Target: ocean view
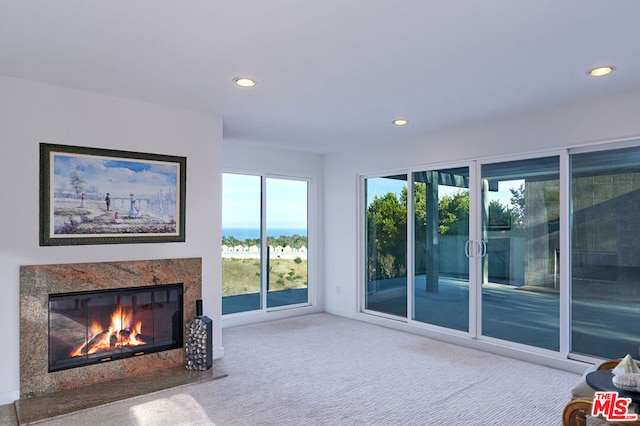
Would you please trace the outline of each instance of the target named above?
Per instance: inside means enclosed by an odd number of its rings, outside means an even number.
[[[248,238],[253,239],[260,237],[260,228],[222,228],[222,237],[228,237],[232,236],[241,241]],[[307,236],[307,228],[269,228],[267,231],[267,236],[277,238],[281,236],[291,236],[296,234],[302,236]]]

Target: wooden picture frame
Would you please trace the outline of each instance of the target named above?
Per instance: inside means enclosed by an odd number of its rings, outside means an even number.
[[[40,143],[40,246],[135,243],[185,242],[186,176],[186,157]]]

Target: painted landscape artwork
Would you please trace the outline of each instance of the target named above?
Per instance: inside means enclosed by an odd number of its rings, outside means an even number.
[[[183,224],[184,169],[186,165],[184,157],[175,157],[176,161],[168,161],[166,157],[156,155],[65,147],[59,149],[43,143],[45,152],[40,154],[43,161],[41,184],[47,187],[45,193],[48,197],[43,201],[45,236],[51,244],[88,244],[122,242],[153,242],[149,238],[158,237],[163,241],[184,241]]]

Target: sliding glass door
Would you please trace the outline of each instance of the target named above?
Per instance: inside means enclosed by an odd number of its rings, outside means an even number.
[[[640,207],[640,140],[620,143],[616,146],[584,147],[552,155],[507,161],[473,161],[461,166],[413,170],[364,179],[366,215],[364,311],[467,335],[471,338],[514,347],[527,346],[538,352],[550,351],[587,361],[591,358],[618,358],[628,354],[637,355],[640,347],[636,324],[640,314],[640,224],[635,215]]]
[[[469,260],[468,256],[470,248],[469,234],[470,202],[469,179],[469,167],[421,171],[412,173],[413,179],[413,315],[414,320],[455,330],[468,331],[469,327]]]
[[[364,308],[371,311],[406,318],[407,314],[407,180],[407,174],[365,179],[366,200],[366,276]]]
[[[308,193],[306,181],[284,179],[266,178],[266,227],[268,259],[267,273],[267,308],[305,303],[308,299],[307,227],[307,203]]]
[[[505,162],[434,169],[366,179],[366,288],[364,300],[366,310],[466,333],[474,337],[495,339],[557,351],[560,346],[559,323],[559,267],[560,161],[558,156]]]
[[[262,304],[261,275],[262,264],[261,201],[261,176],[224,173],[222,183],[223,187],[222,266],[222,313],[227,314],[257,310],[261,309]]]
[[[577,152],[571,154],[571,199],[572,203],[571,256],[571,315],[570,346],[573,353],[606,358],[617,358],[630,354],[637,358],[640,341],[637,324],[640,316],[640,222],[637,215],[640,210],[640,146],[603,151]]]
[[[481,165],[481,248],[477,258],[481,263],[481,335],[508,341],[558,351],[560,346],[559,325],[559,266],[560,232],[559,225],[560,205],[559,156],[548,157]]]
[[[308,184],[306,180],[223,173],[222,278],[223,295],[222,302],[222,313],[229,314],[287,306],[304,305],[309,303],[308,280]]]

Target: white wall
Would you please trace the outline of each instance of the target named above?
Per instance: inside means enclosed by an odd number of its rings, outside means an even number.
[[[281,176],[303,178],[310,179],[309,192],[311,203],[308,214],[309,218],[308,228],[309,248],[308,266],[309,270],[309,295],[313,303],[312,307],[289,309],[268,312],[237,314],[223,319],[223,326],[227,327],[315,312],[323,311],[324,301],[323,221],[323,155],[265,147],[259,143],[249,141],[225,140],[223,144],[222,166],[224,172],[270,175],[274,177]]]
[[[219,251],[220,229],[222,121],[220,117],[21,80],[0,76],[0,142],[2,149],[0,219],[2,231],[0,235],[0,341],[3,345],[0,357],[0,404],[11,402],[19,397],[19,265],[194,257],[202,257],[204,311],[214,322],[214,357],[223,356],[221,341],[221,268]],[[187,157],[186,243],[39,247],[39,146],[41,142],[183,156]]]
[[[387,144],[362,150],[326,155],[324,166],[325,203],[324,207],[325,233],[325,260],[327,267],[325,273],[325,310],[332,313],[367,320],[373,320],[370,315],[358,314],[358,280],[357,273],[359,268],[357,230],[358,203],[357,180],[358,174],[391,171],[402,168],[467,160],[477,158],[546,150],[640,136],[640,91],[606,97],[568,105],[447,130],[418,139],[404,142],[391,141]],[[393,321],[382,322],[390,326]]]

